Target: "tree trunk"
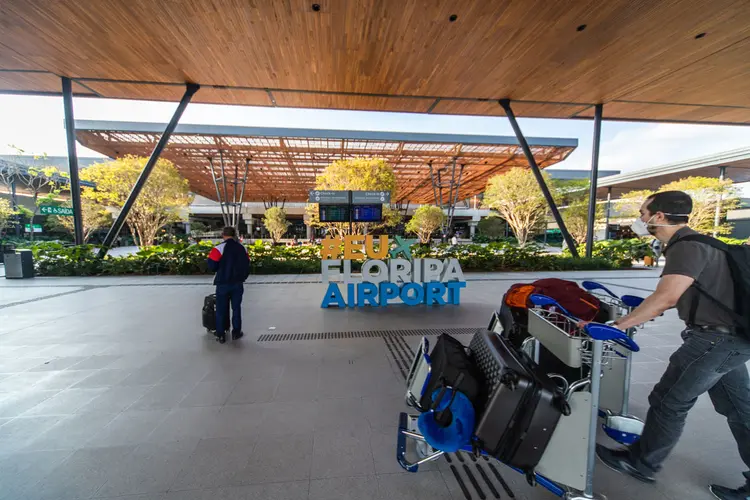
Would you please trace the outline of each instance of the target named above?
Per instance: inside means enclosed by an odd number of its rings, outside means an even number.
[[[38,194],[38,192],[35,192],[33,196],[34,211],[31,217],[30,222],[30,240],[32,243],[35,239],[34,224],[34,220],[36,215],[39,208],[37,204]]]

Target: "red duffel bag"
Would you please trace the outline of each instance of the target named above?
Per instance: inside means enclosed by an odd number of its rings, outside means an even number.
[[[563,307],[572,314],[578,318],[587,321],[593,321],[599,312],[601,305],[599,299],[590,293],[581,288],[577,283],[565,280],[554,278],[536,280],[532,284],[535,288],[533,293],[545,295],[554,299]]]

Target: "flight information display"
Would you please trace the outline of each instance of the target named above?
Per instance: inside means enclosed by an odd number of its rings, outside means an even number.
[[[365,205],[352,205],[352,218],[353,222],[382,222],[382,204],[367,204]]]
[[[349,205],[329,205],[319,204],[319,217],[321,222],[327,222],[331,223],[336,222],[349,222]]]

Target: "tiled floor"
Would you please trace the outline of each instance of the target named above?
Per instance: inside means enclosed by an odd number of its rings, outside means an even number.
[[[257,276],[247,285],[243,309],[246,338],[233,344],[217,345],[200,327],[201,298],[212,290],[208,277],[72,278],[0,281],[0,500],[103,498],[172,500],[287,499],[465,499],[464,487],[472,499],[509,497],[494,474],[498,471],[520,499],[554,498],[544,490],[527,487],[523,478],[501,465],[460,455],[430,464],[417,474],[404,473],[395,461],[395,435],[398,412],[403,410],[403,378],[396,359],[419,341],[415,335],[388,346],[380,337],[326,340],[256,341],[261,334],[483,327],[506,289],[514,282],[531,281],[537,274],[473,275],[459,307],[323,310],[318,307],[324,290],[317,276]],[[708,499],[707,482],[738,483],[743,468],[725,421],[713,411],[707,398],[701,398],[689,417],[685,435],[654,486],[640,485],[598,466],[596,488],[611,499]],[[646,398],[679,341],[679,324],[671,312],[648,326],[637,338],[644,350],[635,357],[631,410],[645,416]],[[574,279],[593,278],[615,285],[616,290],[637,294],[656,285],[654,271],[635,272],[554,274]]]

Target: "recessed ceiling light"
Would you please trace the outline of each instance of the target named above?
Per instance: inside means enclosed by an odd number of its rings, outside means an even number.
[[[314,3],[312,5],[312,9],[314,12],[318,12],[322,9],[321,8],[320,4]]]
[[[700,39],[705,37],[707,33],[703,32],[698,34],[693,38],[698,39]]]
[[[581,25],[580,25],[575,29],[579,32],[580,32],[584,31],[587,27],[586,23]]]
[[[458,18],[459,17],[455,14],[454,14],[450,16],[449,19],[450,22],[455,22]]]

